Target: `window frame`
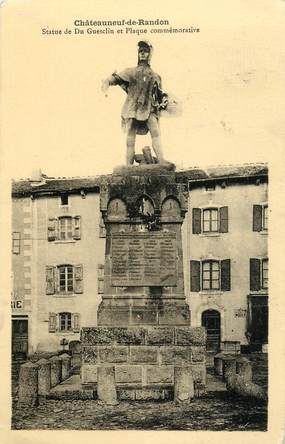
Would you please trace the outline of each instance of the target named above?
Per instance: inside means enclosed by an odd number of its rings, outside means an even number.
[[[74,286],[75,276],[74,266],[70,264],[61,264],[56,267],[58,275],[57,277],[58,279],[58,289],[57,294],[73,294],[75,285]],[[61,288],[61,270],[64,269],[64,289]],[[72,279],[72,288],[69,289],[69,280]],[[70,277],[70,270],[68,269],[71,269],[72,275],[71,279]]]
[[[72,313],[68,312],[59,312],[58,315],[58,331],[61,332],[71,332],[73,331],[72,324]],[[62,328],[62,320],[64,324],[64,326],[66,328]],[[64,318],[64,319],[61,318],[65,317]]]
[[[201,227],[202,234],[216,234],[220,233],[220,208],[218,207],[203,207],[205,208],[201,208],[202,212],[202,216]],[[205,212],[210,212],[209,216],[209,220],[207,221],[209,224],[209,230],[205,230],[205,216],[204,218]],[[212,213],[216,211],[216,219],[212,219]],[[212,226],[215,221],[217,229],[216,230],[212,229]]]
[[[264,258],[260,260],[260,268],[261,286],[261,290],[268,290],[268,279],[269,263],[268,258]],[[264,266],[266,263],[266,269]],[[266,277],[263,275],[266,274]]]
[[[267,203],[262,205],[262,231],[268,231],[268,205]]]
[[[204,291],[221,291],[221,261],[216,259],[209,259],[205,260],[201,260],[201,290]],[[213,273],[215,273],[218,272],[218,279],[213,279]],[[204,277],[204,273],[209,273],[209,279],[205,279]],[[214,289],[213,282],[217,282],[218,280],[218,287]],[[213,270],[213,267],[216,263],[218,266],[218,270]],[[205,281],[209,282],[209,286],[207,289],[205,286]],[[205,265],[209,265],[209,270],[205,270]]]
[[[73,217],[69,215],[64,215],[66,216],[59,216],[58,219],[58,241],[62,242],[75,240],[74,239],[74,224]],[[63,221],[65,222],[64,226],[65,224],[64,230],[62,230],[61,223]],[[61,237],[61,233],[65,233],[65,237],[63,238]],[[68,228],[68,221],[70,226]],[[69,237],[68,235],[69,233]]]

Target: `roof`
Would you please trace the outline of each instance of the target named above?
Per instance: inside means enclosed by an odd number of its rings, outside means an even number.
[[[43,175],[43,182],[34,182],[30,179],[25,179],[12,182],[12,196],[17,197],[35,195],[43,195],[64,193],[65,192],[74,193],[82,191],[92,191],[99,192],[102,180],[107,175],[85,177],[57,178],[47,177]],[[214,166],[201,169],[196,167],[183,170],[176,172],[176,176],[181,179],[189,181],[193,184],[197,184],[206,182],[229,179],[242,180],[250,178],[268,177],[268,168],[266,163],[259,163],[257,164],[229,165]]]

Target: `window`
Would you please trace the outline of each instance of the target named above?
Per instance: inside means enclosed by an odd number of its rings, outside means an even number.
[[[193,234],[197,234],[222,233],[228,233],[228,207],[208,207],[204,208],[192,208],[192,230]]]
[[[64,216],[57,218],[49,218],[48,225],[48,241],[64,241],[77,240],[81,239],[81,216],[70,217],[72,216]]]
[[[209,232],[218,232],[219,223],[218,222],[218,210],[216,209],[204,209],[203,212],[203,231],[204,233]]]
[[[69,265],[65,266],[62,266],[58,267],[59,277],[59,292],[62,293],[73,292],[73,279],[74,281],[73,274],[73,267]]]
[[[58,313],[49,313],[49,318],[48,329],[50,333],[60,332],[67,333],[75,333],[80,331],[80,314],[78,313],[62,312]]]
[[[226,259],[222,260],[207,260],[201,261],[191,260],[190,264],[191,292],[208,291],[230,291],[231,287],[230,259]]]
[[[268,206],[267,204],[263,204],[261,205],[253,205],[253,231],[258,232],[263,231],[267,231],[268,229]]]
[[[46,266],[46,294],[49,295],[57,294],[60,295],[78,294],[83,293],[83,265],[76,265],[64,264],[66,265],[52,266]]]
[[[205,290],[219,290],[220,288],[220,265],[218,261],[204,261],[206,262],[202,262],[202,289]]]
[[[98,294],[100,294],[104,293],[104,265],[102,264],[98,264],[97,275],[98,273]]]
[[[70,217],[62,217],[58,219],[59,233],[59,240],[64,240],[73,239],[73,219]]]
[[[268,288],[268,258],[261,258],[263,259],[255,258],[251,258],[250,261],[250,290],[252,291],[267,290]]]
[[[60,197],[61,202],[61,206],[68,206],[69,202],[69,198],[68,200],[69,197],[67,193],[62,193]]]
[[[59,313],[59,331],[70,331],[71,329],[71,313]]]
[[[13,232],[12,237],[12,253],[15,254],[20,254],[20,250],[21,234],[20,232]]]

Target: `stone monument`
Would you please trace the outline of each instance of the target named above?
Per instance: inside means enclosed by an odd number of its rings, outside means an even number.
[[[182,239],[181,227],[188,207],[188,195],[187,180],[176,176],[174,164],[165,161],[162,152],[158,121],[161,110],[167,108],[169,103],[167,94],[162,92],[160,76],[152,71],[150,64],[152,44],[141,40],[138,44],[138,65],[134,68],[128,68],[120,73],[114,73],[102,83],[102,89],[105,94],[109,86],[118,85],[128,94],[122,113],[123,122],[127,130],[127,166],[116,168],[111,176],[105,178],[100,187],[100,208],[106,229],[104,280],[104,291],[97,315],[97,327],[83,328],[81,332],[82,352],[82,366],[81,373],[83,386],[95,389],[98,380],[98,397],[106,403],[116,403],[116,398],[132,400],[173,399],[176,383],[175,398],[189,401],[193,396],[193,381],[200,394],[205,386],[206,371],[205,362],[205,347],[206,335],[203,327],[190,328],[190,310],[185,298],[184,285]],[[135,155],[135,134],[145,134],[148,130],[151,135],[153,148],[156,158],[152,156],[150,149],[145,147],[142,155]],[[110,388],[109,393],[104,382],[108,375]],[[135,159],[139,165],[133,165]]]
[[[83,328],[81,334],[83,350],[82,369],[82,384],[89,388],[96,387],[98,367],[114,365],[117,391],[120,399],[172,399],[174,390],[174,366],[185,366],[192,372],[194,385],[199,385],[200,392],[205,386],[206,371],[205,364],[205,332],[203,327],[190,328],[190,312],[185,296],[184,288],[182,238],[181,229],[188,205],[188,196],[187,183],[176,176],[174,168],[159,163],[119,168],[101,184],[100,207],[106,227],[105,272],[104,293],[97,313],[98,327]]]

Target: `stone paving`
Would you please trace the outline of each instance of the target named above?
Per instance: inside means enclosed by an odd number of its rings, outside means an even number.
[[[207,383],[208,394],[186,405],[178,405],[173,402],[162,402],[158,403],[152,402],[122,402],[117,406],[105,406],[94,400],[63,400],[41,399],[38,408],[18,409],[16,400],[13,405],[12,429],[18,429],[105,430],[189,430],[243,431],[267,431],[267,403],[246,400],[238,397],[233,397],[225,391],[223,383],[213,376],[213,368],[208,368]],[[267,362],[266,355],[257,354],[250,357],[253,363],[253,381],[260,383],[265,389],[267,386]],[[78,378],[76,374],[71,380],[65,382],[65,386],[72,388],[72,384],[78,385]]]

